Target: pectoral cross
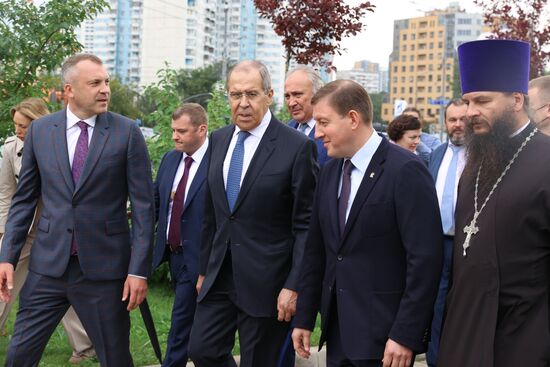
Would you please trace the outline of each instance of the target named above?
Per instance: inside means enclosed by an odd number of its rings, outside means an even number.
[[[470,246],[470,241],[472,236],[478,233],[479,229],[476,225],[477,215],[474,215],[473,219],[472,220],[468,226],[464,227],[463,232],[466,233],[466,238],[463,244],[463,256],[466,256],[466,252],[467,250]]]

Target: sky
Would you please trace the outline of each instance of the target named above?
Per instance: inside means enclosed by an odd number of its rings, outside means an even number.
[[[338,70],[347,70],[352,68],[355,61],[366,60],[379,63],[382,68],[387,69],[388,59],[393,47],[393,21],[399,19],[403,19],[423,16],[426,11],[437,9],[446,8],[451,1],[447,0],[370,0],[371,4],[375,5],[374,13],[369,12],[364,16],[363,21],[365,26],[363,32],[356,36],[344,39],[341,44],[343,48],[348,50],[343,52],[341,56],[336,55],[333,62]],[[476,6],[472,0],[455,0],[460,6],[468,12],[475,13],[481,13],[481,9]],[[351,5],[360,3],[362,1],[356,0],[348,0],[345,2]]]

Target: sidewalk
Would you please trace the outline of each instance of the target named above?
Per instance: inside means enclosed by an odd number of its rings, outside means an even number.
[[[303,359],[297,356],[296,361],[295,367],[326,367],[326,349],[324,348],[320,352],[312,351],[311,356],[308,360]],[[423,354],[416,357],[415,367],[427,367],[425,360],[425,355]],[[186,367],[194,367],[194,364],[192,362],[188,362]],[[237,355],[235,358],[238,365],[239,361],[239,358]],[[155,365],[153,366],[147,366],[150,367],[160,367],[160,365]]]

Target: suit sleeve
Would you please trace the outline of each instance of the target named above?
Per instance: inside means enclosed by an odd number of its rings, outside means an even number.
[[[315,325],[317,313],[320,308],[322,286],[325,270],[325,245],[320,223],[319,218],[319,210],[322,193],[322,187],[318,187],[315,194],[310,225],[304,251],[304,256],[298,290],[297,308],[293,323],[294,327],[313,331]],[[322,178],[318,181],[322,182]]]
[[[402,242],[406,252],[406,285],[394,323],[389,334],[389,338],[415,351],[421,351],[425,349],[429,333],[434,302],[437,294],[442,265],[443,234],[437,198],[433,181],[428,171],[421,161],[415,159],[408,162],[400,169],[394,190],[397,221]]]
[[[5,151],[0,170],[0,233],[5,233],[5,226],[12,198],[16,190],[17,183],[15,178],[14,165],[14,159],[12,151],[11,150]],[[15,142],[13,142],[14,146],[15,151]]]
[[[292,191],[294,200],[292,211],[292,231],[294,235],[294,239],[292,263],[291,269],[283,287],[292,290],[297,290],[300,271],[304,255],[304,250],[311,214],[311,209],[319,167],[317,161],[317,152],[315,143],[311,140],[307,139],[301,148],[295,160],[292,172]]]
[[[25,243],[28,232],[33,220],[41,189],[41,182],[33,144],[33,136],[36,132],[37,124],[31,124],[25,140],[19,183],[11,202],[11,206],[5,228],[5,232],[2,241],[2,248],[0,252],[0,262],[9,262],[15,267],[19,259],[21,251]]]
[[[154,193],[150,160],[143,135],[136,124],[132,123],[127,153],[127,177],[128,193],[131,205],[132,213],[132,252],[128,272],[128,274],[144,277],[148,277],[151,270],[151,259],[153,239],[153,232],[155,216]]]
[[[159,188],[160,183],[160,179],[164,169],[164,165],[165,159],[168,153],[165,153],[161,160],[157,173],[156,179],[154,182],[154,189],[155,211],[155,223],[158,222],[159,218],[160,195]]]
[[[214,235],[216,231],[216,222],[214,210],[209,183],[208,174],[211,161],[213,148],[215,139],[214,134],[211,134],[209,141],[208,152],[207,151],[208,162],[207,175],[205,183],[204,213],[199,260],[199,275],[206,275],[207,267],[213,243]]]

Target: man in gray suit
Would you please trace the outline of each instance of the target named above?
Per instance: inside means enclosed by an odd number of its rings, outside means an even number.
[[[34,121],[26,138],[19,186],[13,198],[0,253],[0,296],[4,301],[9,300],[14,266],[17,262],[33,217],[38,198],[42,199],[43,205],[29,266],[29,275],[20,295],[20,306],[6,360],[6,366],[33,366],[37,365],[50,336],[70,305],[74,308],[90,337],[102,366],[133,366],[129,348],[129,311],[137,307],[145,298],[147,291],[147,277],[150,271],[154,212],[154,200],[149,159],[144,139],[137,125],[127,118],[107,111],[110,94],[109,76],[101,60],[93,55],[80,54],[69,58],[62,67],[62,77],[68,104],[67,109]],[[132,234],[127,221],[126,205],[129,197],[132,209]]]

